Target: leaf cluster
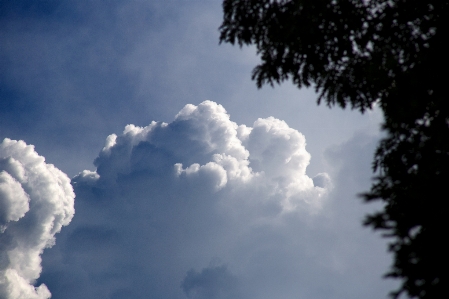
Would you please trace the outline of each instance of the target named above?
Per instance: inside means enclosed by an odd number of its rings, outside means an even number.
[[[253,77],[260,88],[264,83],[274,84],[290,78],[299,88],[313,84],[320,93],[319,100],[324,99],[330,104],[337,104],[344,107],[348,104],[363,111],[371,106],[377,100],[385,97],[394,87],[394,79],[399,74],[415,66],[417,56],[428,48],[426,41],[433,35],[435,30],[431,23],[435,8],[424,1],[371,1],[347,0],[341,1],[319,0],[227,0],[223,1],[224,19],[220,29],[221,33],[220,40],[232,44],[247,45],[254,44],[263,62],[253,70]]]

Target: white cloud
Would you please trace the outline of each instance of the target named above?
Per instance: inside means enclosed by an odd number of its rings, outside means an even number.
[[[259,203],[266,200],[282,206],[281,211],[295,209],[298,204],[305,203],[311,208],[318,208],[326,188],[315,188],[312,179],[306,175],[306,168],[310,161],[310,155],[306,150],[305,137],[282,121],[272,117],[256,120],[252,128],[232,122],[222,106],[210,101],[206,101],[197,106],[187,104],[176,116],[171,124],[152,122],[148,127],[139,127],[128,125],[121,136],[111,135],[106,139],[106,144],[95,163],[99,177],[99,184],[115,184],[119,177],[131,176],[138,172],[154,171],[156,175],[176,175],[170,178],[174,184],[196,184],[204,186],[211,186],[214,191],[224,189],[228,192],[245,190],[252,193],[264,189],[266,196],[257,195]],[[86,181],[91,174],[83,173],[74,179],[75,184],[81,180]]]
[[[0,145],[0,297],[8,299],[21,299],[50,298],[50,292],[44,284],[34,288],[34,283],[41,273],[41,255],[44,249],[52,246],[55,241],[54,235],[60,231],[61,227],[69,224],[74,214],[74,194],[68,177],[52,165],[45,163],[45,159],[34,151],[34,147],[23,142],[6,139]]]
[[[147,127],[127,126],[122,134],[109,136],[104,147],[95,161],[96,172],[84,171],[72,180],[77,197],[76,205],[77,215],[70,226],[63,231],[49,261],[45,264],[43,278],[57,298],[126,298],[132,294],[134,298],[158,297],[165,298],[201,298],[209,296],[216,298],[264,296],[257,290],[258,268],[268,271],[277,263],[275,259],[295,258],[288,248],[289,236],[296,240],[296,229],[292,227],[321,210],[328,189],[316,186],[305,171],[311,157],[305,149],[305,137],[282,121],[274,118],[259,119],[250,127],[233,123],[222,106],[210,101],[205,101],[197,106],[187,105],[179,112],[171,123],[153,122]],[[258,260],[268,253],[269,257],[264,265],[258,265]],[[259,279],[262,284],[275,273],[266,273],[267,277]],[[222,291],[228,283],[232,285],[232,290]],[[222,261],[211,265],[211,260]],[[208,273],[214,277],[205,278]]]

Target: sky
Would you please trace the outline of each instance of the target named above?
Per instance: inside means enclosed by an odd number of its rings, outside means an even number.
[[[219,27],[222,19],[221,2],[217,0],[39,1],[12,1],[0,0],[0,298],[12,299],[131,298],[268,298],[294,299],[357,298],[385,298],[398,284],[382,278],[391,263],[386,240],[361,224],[365,215],[381,208],[380,204],[364,204],[357,195],[369,189],[372,177],[371,162],[381,131],[382,114],[376,109],[365,113],[317,104],[314,89],[298,89],[290,83],[259,89],[251,79],[251,70],[260,61],[254,48],[219,44]]]

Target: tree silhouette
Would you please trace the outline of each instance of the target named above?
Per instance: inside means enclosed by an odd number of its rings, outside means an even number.
[[[388,135],[379,144],[372,167],[380,174],[375,178],[371,190],[363,195],[365,201],[382,200],[385,204],[383,211],[367,216],[365,224],[385,233],[391,240],[389,247],[394,256],[394,262],[387,276],[402,279],[402,286],[391,295],[397,298],[403,293],[411,297],[427,298],[449,298],[449,243],[445,239],[449,226],[446,221],[448,193],[446,185],[449,181],[449,105],[446,88],[449,68],[449,1],[443,0],[422,1],[407,0],[223,0],[224,19],[220,29],[220,41],[242,46],[254,44],[262,61],[252,72],[259,88],[265,84],[274,84],[290,79],[299,87],[314,86],[319,93],[318,104],[324,99],[328,105],[350,106],[363,112],[377,103],[386,117],[383,126]]]

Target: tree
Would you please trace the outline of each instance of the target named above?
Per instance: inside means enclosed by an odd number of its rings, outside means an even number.
[[[404,293],[411,297],[426,298],[449,298],[449,246],[445,239],[449,226],[446,221],[448,192],[446,186],[449,181],[449,105],[446,88],[449,68],[449,1],[445,0],[263,0],[223,0],[224,19],[220,29],[220,41],[242,46],[254,44],[262,61],[252,72],[258,86],[278,83],[290,79],[299,87],[314,86],[319,93],[318,104],[324,99],[328,105],[350,106],[363,112],[377,103],[383,111],[385,119],[383,129],[388,133],[377,148],[372,169],[379,174],[374,180],[371,190],[363,195],[365,201],[382,200],[385,204],[383,211],[367,216],[365,224],[385,233],[390,239],[389,249],[394,254],[394,262],[386,276],[402,279],[402,286],[391,295],[396,298]]]

